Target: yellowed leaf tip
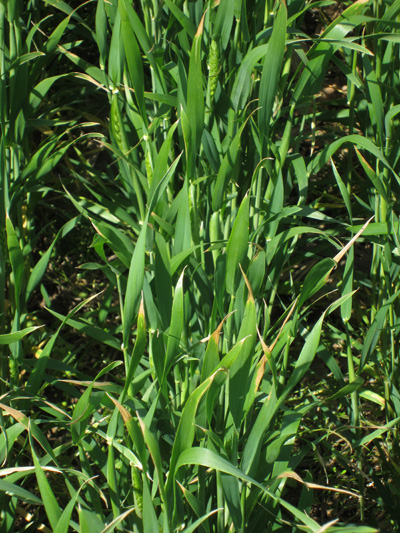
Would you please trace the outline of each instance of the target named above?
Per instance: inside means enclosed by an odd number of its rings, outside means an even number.
[[[127,423],[132,417],[126,408],[119,402],[110,395],[107,392],[107,395],[118,409],[125,423]]]
[[[139,316],[143,317],[144,320],[145,318],[145,312],[144,303],[143,290],[142,292],[141,299],[139,309]]]
[[[241,264],[239,264],[240,269],[246,284],[249,294],[249,295],[248,299],[254,301],[254,298],[252,289],[249,281],[242,268]]]
[[[220,323],[216,330],[212,333],[212,337],[213,337],[215,342],[218,344],[219,340],[220,333],[222,329],[224,323],[232,314],[236,312],[236,310],[234,310],[227,314]]]
[[[257,373],[255,383],[255,394],[258,390],[261,382],[265,372],[265,368],[267,360],[267,358],[265,354],[264,354],[261,359],[257,366]]]
[[[359,231],[347,244],[333,259],[336,263],[339,263],[343,256],[344,256],[354,243],[361,235],[365,230],[369,224],[373,219],[375,215],[373,215],[362,227]]]
[[[203,34],[204,25],[205,13],[204,13],[199,25],[196,33],[196,37],[198,37]]]
[[[298,296],[294,302],[293,301],[292,307],[284,321],[275,340],[271,346],[270,346],[269,350],[271,353],[277,343],[282,332],[284,327],[290,318],[294,311],[298,298]]]
[[[263,339],[257,325],[257,331],[260,342],[264,353],[265,355],[266,353],[270,354],[271,350],[270,349],[267,345]]]
[[[0,409],[2,409],[16,420],[26,426],[27,417],[20,411],[8,406],[1,403],[0,404]]]

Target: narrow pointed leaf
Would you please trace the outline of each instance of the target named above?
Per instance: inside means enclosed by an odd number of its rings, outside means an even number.
[[[243,260],[247,253],[249,237],[249,212],[250,200],[248,194],[242,201],[237,214],[227,246],[226,253],[227,258],[226,275],[226,289],[232,296],[235,292],[237,287],[235,282],[236,276],[239,270],[239,265]]]

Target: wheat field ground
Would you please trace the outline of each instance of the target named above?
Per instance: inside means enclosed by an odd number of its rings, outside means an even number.
[[[206,532],[332,532],[364,533],[396,531],[400,522],[400,381],[399,350],[400,235],[399,230],[400,156],[400,0],[69,0],[0,0],[0,532]]]

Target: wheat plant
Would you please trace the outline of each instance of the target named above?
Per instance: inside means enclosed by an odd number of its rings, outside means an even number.
[[[399,55],[400,1],[210,0],[97,0],[64,2],[57,0],[0,0],[0,284],[1,411],[0,418],[0,532],[25,531],[226,532],[354,532],[394,531],[400,521],[398,505],[399,489],[399,258]]]

